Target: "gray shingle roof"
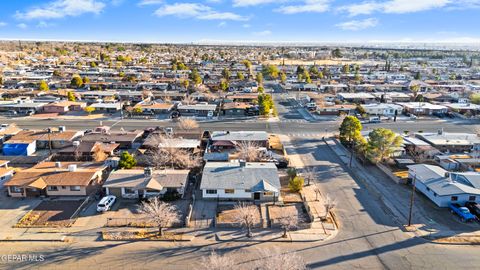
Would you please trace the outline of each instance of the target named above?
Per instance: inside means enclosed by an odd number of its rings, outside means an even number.
[[[281,187],[276,166],[272,163],[246,163],[244,167],[241,166],[239,162],[207,162],[204,168],[200,189],[251,189],[257,185],[262,181],[266,182],[265,186],[279,190]]]
[[[268,140],[268,136],[267,132],[263,131],[216,131],[212,133],[211,137],[212,141],[264,141]]]

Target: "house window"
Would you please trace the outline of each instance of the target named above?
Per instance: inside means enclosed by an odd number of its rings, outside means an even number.
[[[4,176],[3,175],[0,179],[1,180],[5,180],[6,177]]]
[[[124,194],[135,194],[135,190],[130,188],[124,188]]]
[[[245,192],[250,193],[251,191],[251,189],[245,189]]]
[[[275,194],[272,192],[264,192],[264,196],[272,196]]]
[[[66,189],[66,186],[62,186],[62,189]]]
[[[217,194],[217,190],[208,189],[207,191],[206,189],[206,194]]]
[[[70,186],[70,191],[80,191],[81,187],[80,189],[80,186]]]
[[[48,186],[47,189],[49,191],[58,191],[58,187],[56,186]]]
[[[458,196],[451,196],[451,201],[457,201],[458,200]]]
[[[235,190],[233,189],[225,189],[225,194],[234,194]]]
[[[469,196],[469,201],[475,201],[476,200],[476,196]]]
[[[23,188],[22,188],[15,186],[11,186],[10,188],[10,192],[15,193],[23,193]]]

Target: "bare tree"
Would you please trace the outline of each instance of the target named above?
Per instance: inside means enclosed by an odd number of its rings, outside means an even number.
[[[201,165],[201,157],[190,152],[184,149],[180,149],[175,147],[175,142],[171,136],[162,134],[158,134],[151,138],[151,143],[155,146],[155,150],[150,153],[150,157],[149,161],[150,165],[158,169],[164,168],[165,169],[169,166],[175,169],[175,167],[184,169],[189,168],[193,168]]]
[[[195,103],[195,101],[193,97],[194,96],[188,95],[187,95],[182,99],[181,103],[185,105],[190,105]]]
[[[163,234],[163,228],[169,226],[173,223],[178,222],[180,219],[176,206],[160,201],[158,197],[154,197],[147,202],[142,202],[141,211],[142,213],[146,214],[149,220],[157,225],[159,235],[162,236]]]
[[[95,147],[95,148],[92,156],[94,161],[98,162],[103,161],[105,161],[107,157],[107,154],[103,151],[102,150],[100,146],[99,146]]]
[[[272,249],[259,249],[260,259],[256,261],[255,265],[255,269],[260,270],[306,270],[307,268],[306,264],[301,256],[294,252],[288,253],[282,253],[277,247]]]
[[[255,205],[247,204],[243,202],[240,202],[234,206],[235,210],[239,214],[234,217],[234,221],[241,224],[241,226],[246,227],[247,231],[247,237],[252,237],[252,227],[260,221],[260,215],[258,209]]]
[[[336,207],[336,203],[334,199],[327,195],[324,201],[325,212],[325,219],[327,218],[329,213]]]
[[[307,181],[307,186],[309,186],[311,181],[314,181],[316,177],[316,173],[315,169],[311,168],[312,167],[306,167],[302,173],[302,175]]]
[[[203,257],[200,266],[201,264],[201,269],[210,270],[218,270],[231,269],[235,264],[233,257],[227,254],[221,255],[217,253],[213,250],[208,257]]]
[[[184,130],[188,130],[195,129],[199,128],[199,125],[197,121],[193,119],[189,118],[181,118],[179,121],[178,125],[180,129]]]
[[[293,214],[287,211],[282,211],[280,215],[279,220],[280,225],[283,230],[283,234],[282,237],[286,238],[287,236],[288,231],[289,231],[298,227],[299,220],[298,218],[298,214]]]
[[[237,145],[237,150],[240,154],[240,158],[248,162],[252,162],[259,161],[261,156],[261,152],[259,150],[259,146],[257,143],[250,141],[243,141]]]

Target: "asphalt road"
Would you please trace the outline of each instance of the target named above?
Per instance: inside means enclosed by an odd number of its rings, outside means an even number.
[[[336,214],[340,223],[340,231],[336,237],[325,242],[303,243],[275,243],[235,242],[221,243],[214,241],[209,231],[198,232],[208,239],[193,243],[127,242],[107,242],[95,241],[96,234],[85,232],[86,240],[70,243],[1,243],[0,254],[37,254],[45,256],[45,260],[40,262],[0,262],[0,269],[62,268],[75,269],[95,268],[116,269],[197,269],[202,257],[214,249],[224,252],[233,252],[236,262],[240,264],[241,269],[251,269],[248,264],[258,258],[258,249],[277,247],[283,252],[298,252],[313,269],[453,269],[457,268],[477,269],[480,264],[480,246],[453,246],[432,244],[421,238],[413,238],[399,229],[399,224],[395,223],[393,217],[358,183],[346,172],[333,152],[317,138],[299,138],[292,141],[290,150],[300,154],[304,164],[317,168],[319,185],[323,193],[335,198],[337,202]],[[338,123],[326,121],[320,122],[310,122],[302,121],[302,116],[286,103],[279,107],[280,122],[270,123],[251,121],[240,122],[232,121],[202,123],[201,127],[208,130],[262,130],[284,134],[320,133],[335,130]],[[447,131],[471,131],[476,126],[454,123],[444,123],[429,121],[365,125],[369,128],[380,126],[391,128],[399,132],[407,131],[435,131],[442,127]],[[2,120],[0,122],[15,122],[25,128],[44,128],[48,126],[64,125],[71,129],[81,129],[92,128],[99,125],[98,121],[77,121],[17,119]],[[154,121],[130,120],[118,121],[104,121],[103,124],[112,125],[116,128],[130,129],[157,126],[171,126],[171,123],[158,124]]]

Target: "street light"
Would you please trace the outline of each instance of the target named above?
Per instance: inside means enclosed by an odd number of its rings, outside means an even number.
[[[416,173],[414,169],[413,171],[414,175],[412,183],[412,190],[410,200],[409,214],[408,221],[408,226],[411,226],[412,216],[414,200],[414,196],[416,188],[415,184],[416,182]]]

